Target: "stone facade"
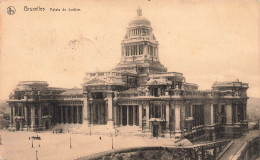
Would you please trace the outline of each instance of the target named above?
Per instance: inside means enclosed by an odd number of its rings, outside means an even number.
[[[203,138],[211,140],[225,136],[230,137],[234,137],[242,135],[247,129],[246,109],[248,84],[239,82],[239,80],[228,82],[216,82],[212,85],[212,89],[204,91],[198,89],[198,85],[186,82],[182,73],[174,72],[167,72],[167,69],[160,62],[159,58],[158,43],[153,33],[150,21],[142,16],[142,10],[138,8],[137,17],[130,21],[126,34],[121,44],[122,49],[121,56],[121,61],[117,64],[115,68],[108,72],[86,73],[82,85],[82,89],[74,89],[68,90],[57,88],[48,88],[46,82],[30,82],[36,86],[29,89],[16,89],[13,95],[10,96],[9,103],[12,109],[10,122],[12,129],[17,125],[24,128],[29,127],[32,131],[35,128],[44,129],[49,127],[58,123],[82,123],[88,125],[96,125],[107,124],[108,127],[135,126],[139,126],[140,131],[150,133],[154,136],[173,137],[177,138],[185,137],[191,140]],[[41,118],[37,114],[42,116],[41,107],[46,107],[50,109],[45,116]],[[24,98],[19,97],[20,92],[25,95]],[[17,86],[22,86],[27,82],[23,82]],[[38,119],[36,123],[34,119]],[[45,124],[49,121],[49,125]]]
[[[67,90],[60,88],[48,87],[48,83],[44,81],[23,81],[18,84],[14,91],[10,96],[8,102],[11,109],[10,120],[10,130],[27,130],[36,131],[49,129],[57,124],[68,123],[83,123],[83,100],[82,89],[75,89],[77,88]]]

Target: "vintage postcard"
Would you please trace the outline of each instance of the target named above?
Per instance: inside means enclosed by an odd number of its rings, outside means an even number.
[[[0,160],[47,160],[76,159],[80,160],[91,159],[133,160],[154,159],[165,160],[186,159],[190,160],[197,159],[244,159],[248,160],[260,158],[260,133],[259,129],[260,109],[260,1],[222,0],[215,1],[203,0],[95,0],[36,0],[0,0],[0,144]]]

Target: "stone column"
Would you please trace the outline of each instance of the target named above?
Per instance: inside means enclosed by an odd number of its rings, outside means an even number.
[[[91,109],[91,123],[93,126],[94,122],[94,104],[92,104]]]
[[[175,136],[176,138],[180,138],[181,136],[180,122],[181,118],[180,111],[180,105],[175,105]]]
[[[38,124],[39,129],[42,129],[43,125],[42,124],[42,107],[43,106],[39,105],[38,110],[38,114],[39,126]]]
[[[235,108],[235,123],[238,123],[238,105],[236,103]]]
[[[210,116],[211,120],[210,118],[210,123],[211,125],[214,124],[214,105],[212,104],[210,104]]]
[[[64,107],[60,106],[61,110],[61,124],[64,123],[63,116],[63,108]]]
[[[89,111],[88,106],[89,108],[88,103],[88,95],[87,97],[88,92],[86,91],[84,91],[83,96],[84,101],[83,104],[84,102],[83,107],[83,118],[85,122],[86,120],[88,124],[89,122],[89,116],[88,109]]]
[[[232,124],[232,105],[230,104],[226,104],[225,108],[226,116],[226,124]]]
[[[167,102],[166,107],[166,130],[169,130],[170,121],[168,120],[170,120],[170,116],[169,111],[170,113],[169,109],[169,105]]]
[[[124,126],[123,125],[123,106],[119,106],[120,108],[120,125]]]
[[[140,54],[139,49],[139,45],[137,45],[137,55],[139,55]]]
[[[65,106],[65,122],[67,125],[68,121],[68,106]]]
[[[133,125],[136,125],[136,108],[137,107],[133,106]]]
[[[107,125],[113,126],[113,121],[112,116],[113,112],[112,114],[113,110],[112,112],[113,107],[113,103],[112,96],[113,92],[107,92],[107,96],[108,110],[108,118]]]
[[[190,117],[193,117],[193,106],[194,105],[190,104]]]
[[[242,120],[246,121],[247,119],[247,104],[245,103],[243,104],[244,110],[244,119]]]
[[[149,125],[149,104],[146,104],[146,128],[149,129],[150,128]]]
[[[127,126],[129,126],[129,106],[127,106]]]
[[[36,128],[35,121],[35,106],[33,105],[31,105],[31,130],[34,131],[35,131],[35,126]]]
[[[139,112],[139,128],[142,128],[142,105],[140,105],[138,106]]]
[[[73,111],[74,107],[74,106],[69,107],[71,108],[71,116],[70,114],[71,118],[71,123],[74,123],[74,119],[73,115],[75,115],[73,113],[74,109]]]
[[[117,122],[117,108],[115,107],[113,107],[113,111],[114,119],[114,123],[116,126]]]
[[[96,106],[97,108],[97,113],[96,111],[97,117],[96,115],[97,119],[97,123],[100,124],[100,107],[98,102]]]
[[[13,129],[16,130],[16,111],[17,113],[16,108],[14,103],[13,110]]]
[[[20,131],[24,130],[23,129],[23,126],[22,119],[20,119]]]
[[[12,131],[13,125],[14,127],[13,121],[14,117],[13,119],[14,116],[13,111],[13,105],[11,103],[10,107],[11,109],[10,118],[10,122],[9,127]]]
[[[77,123],[79,123],[79,125],[81,121],[80,118],[80,108],[79,107],[81,106],[77,106]]]
[[[24,126],[24,130],[27,130],[28,124],[28,119],[27,110],[27,106],[24,106],[24,119],[25,121]]]

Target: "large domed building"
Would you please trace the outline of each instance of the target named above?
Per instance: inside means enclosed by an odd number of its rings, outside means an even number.
[[[48,87],[47,82],[21,82],[10,96],[9,103],[11,107],[11,114],[10,127],[14,130],[20,130],[24,129],[33,130],[40,130],[49,128],[58,124],[69,123],[79,123],[83,125],[105,125],[109,128],[120,127],[125,126],[134,127],[138,126],[139,132],[147,135],[178,138],[183,137],[193,140],[202,138],[210,140],[214,140],[221,137],[235,137],[243,134],[247,129],[246,109],[248,84],[239,82],[239,80],[228,82],[216,82],[212,85],[212,89],[203,91],[198,89],[198,85],[186,82],[182,73],[174,72],[167,72],[167,68],[162,65],[159,58],[159,46],[152,29],[151,22],[142,16],[142,11],[139,7],[137,11],[137,16],[129,22],[125,36],[121,43],[121,60],[111,71],[86,73],[82,85],[82,89],[67,89]]]

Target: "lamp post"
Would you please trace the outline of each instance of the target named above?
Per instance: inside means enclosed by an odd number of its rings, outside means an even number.
[[[36,160],[38,160],[38,151],[36,149]]]
[[[112,139],[112,150],[113,148],[113,137]]]
[[[32,149],[34,147],[33,142],[33,138],[31,138],[32,140]]]
[[[70,148],[72,148],[71,141],[71,136],[70,139]]]

